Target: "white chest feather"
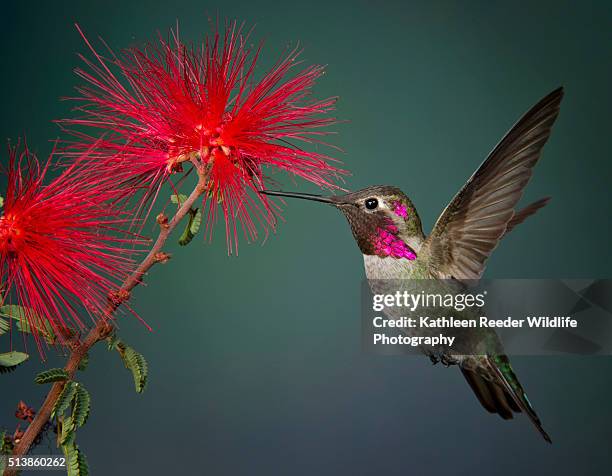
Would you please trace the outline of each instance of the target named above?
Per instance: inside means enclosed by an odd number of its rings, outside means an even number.
[[[406,279],[410,277],[413,265],[414,262],[406,259],[396,259],[389,257],[384,258],[374,255],[363,255],[366,274],[366,276],[369,280],[376,279]]]

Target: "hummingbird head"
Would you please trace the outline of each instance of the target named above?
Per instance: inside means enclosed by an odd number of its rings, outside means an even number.
[[[366,255],[376,255],[380,257],[412,260],[416,259],[418,250],[424,238],[420,219],[412,202],[399,188],[391,186],[372,186],[356,191],[341,195],[326,196],[276,191],[261,191],[269,195],[297,198],[327,203],[339,209],[347,219],[355,239],[362,253]]]

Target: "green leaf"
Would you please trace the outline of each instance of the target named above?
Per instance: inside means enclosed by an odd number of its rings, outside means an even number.
[[[69,375],[64,369],[60,368],[53,368],[42,372],[37,375],[35,379],[35,383],[39,384],[43,384],[65,380],[69,379]]]
[[[89,470],[87,460],[85,456],[78,446],[72,445],[64,447],[64,452],[66,456],[67,476],[89,476]]]
[[[59,437],[59,444],[63,446],[64,445],[70,446],[70,443],[74,443],[73,439],[75,436],[75,425],[72,416],[68,416],[63,418],[61,428],[61,433]]]
[[[81,360],[78,366],[78,370],[81,371],[87,370],[85,369],[87,368],[89,361],[89,355],[90,354],[86,353]]]
[[[108,346],[108,350],[116,350],[117,345],[121,342],[119,338],[117,337],[115,333],[112,333],[107,339]]]
[[[0,366],[0,375],[10,373],[16,370],[17,366],[13,366],[9,367]]]
[[[76,447],[75,446],[74,441],[67,443],[63,445],[61,445],[61,448],[65,456],[67,461],[66,462],[67,472],[69,475],[70,460],[71,454],[75,451]],[[58,441],[58,447],[59,445],[59,439]]]
[[[29,355],[25,353],[16,351],[9,352],[0,354],[0,367],[13,367],[21,364],[26,361],[29,357]]]
[[[88,476],[89,474],[89,470],[88,463],[86,457],[82,451],[78,448],[77,447],[78,455],[78,476]]]
[[[194,236],[192,232],[191,231],[191,224],[192,218],[190,215],[189,221],[186,226],[183,232],[179,238],[178,242],[180,246],[185,246],[191,242],[193,240]]]
[[[171,202],[175,204],[178,204],[179,206],[186,201],[188,197],[186,195],[182,194],[175,194],[171,195]]]
[[[0,432],[0,455],[5,454],[10,451],[10,449],[6,447],[5,443],[6,431],[7,430],[2,430],[4,431]]]
[[[6,434],[6,430],[3,430],[0,434],[0,475],[4,474],[6,459],[2,456],[12,454],[12,445],[6,443],[5,440]]]
[[[136,351],[117,338],[115,337],[113,347],[118,352],[126,367],[132,372],[134,380],[136,392],[138,393],[142,393],[146,386],[148,375],[148,365],[144,357]],[[111,345],[109,343],[109,349],[111,349]]]
[[[130,347],[126,347],[122,355],[126,367],[132,372],[134,380],[135,388],[137,393],[142,393],[146,386],[148,375],[148,365],[144,357],[139,353]]]
[[[71,382],[67,382],[59,396],[53,409],[52,414],[61,417],[70,406],[76,394],[78,386],[75,382],[69,381]]]
[[[90,412],[91,400],[89,392],[81,385],[78,385],[74,401],[73,409],[72,413],[72,417],[76,426],[79,427],[83,426],[87,420]]]
[[[187,224],[178,242],[180,246],[185,246],[191,242],[199,230],[201,224],[202,218],[201,212],[197,209],[189,209],[189,219]]]
[[[58,445],[62,447],[63,448],[74,448],[74,447],[76,443],[76,430],[75,432],[72,428],[66,435],[65,441],[61,444],[60,444],[58,439]]]
[[[0,318],[0,335],[2,335],[6,333],[10,328],[10,325],[8,321],[4,319]]]
[[[50,324],[35,313],[30,309],[16,305],[5,305],[0,307],[0,316],[11,319],[16,321],[18,330],[19,330],[25,333],[33,333],[30,322],[33,322],[34,332],[35,333],[41,336],[49,343],[55,343],[55,334]]]
[[[4,203],[4,199],[1,195],[0,197],[0,208],[3,207]]]
[[[195,212],[191,224],[190,228],[191,232],[193,235],[197,234],[200,228],[202,220],[202,214],[200,210],[195,208]]]

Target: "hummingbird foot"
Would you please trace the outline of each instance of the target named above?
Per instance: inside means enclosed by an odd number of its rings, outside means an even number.
[[[454,358],[450,356],[443,354],[442,354],[440,358],[441,363],[446,367],[449,367],[453,365],[457,365],[458,363],[457,359]]]

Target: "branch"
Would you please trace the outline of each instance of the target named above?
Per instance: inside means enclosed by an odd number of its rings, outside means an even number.
[[[208,169],[204,167],[198,157],[193,157],[191,161],[198,174],[198,183],[187,199],[181,205],[171,220],[166,223],[158,220],[160,224],[160,229],[157,239],[148,254],[136,269],[123,283],[119,289],[111,296],[104,316],[80,343],[76,343],[72,348],[67,362],[64,368],[68,374],[72,378],[83,358],[95,344],[107,338],[113,332],[113,326],[109,321],[113,314],[122,303],[129,299],[132,290],[141,283],[147,272],[157,263],[166,261],[169,256],[161,251],[169,236],[188,213],[199,197],[205,193],[208,180]],[[64,387],[66,381],[61,381],[53,384],[42,405],[38,411],[19,442],[14,448],[13,456],[21,456],[27,454],[32,444],[50,417],[56,402]],[[17,474],[15,470],[6,469],[3,476],[13,476]]]

